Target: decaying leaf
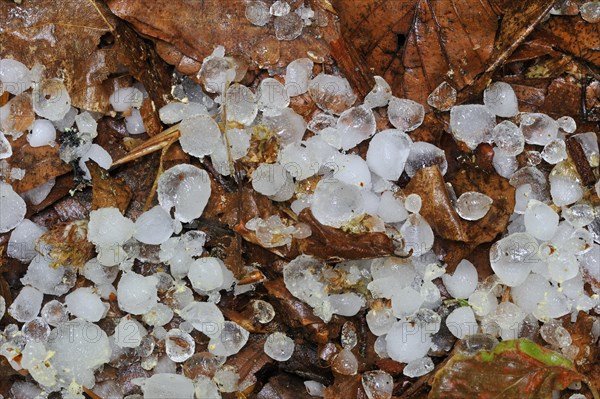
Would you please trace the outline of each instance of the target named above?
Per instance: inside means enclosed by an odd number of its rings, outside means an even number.
[[[133,195],[131,190],[121,178],[117,178],[111,177],[109,173],[92,161],[85,162],[89,169],[92,179],[92,210],[108,207],[116,207],[124,214]]]
[[[494,398],[513,399],[532,398],[551,398],[553,391],[566,389],[571,383],[578,381],[589,383],[584,375],[578,373],[571,361],[559,354],[525,339],[501,342],[491,351],[483,351],[470,355],[459,352],[454,354],[443,368],[438,371],[434,379],[429,399],[478,398]],[[598,394],[594,391],[594,397],[598,399]]]

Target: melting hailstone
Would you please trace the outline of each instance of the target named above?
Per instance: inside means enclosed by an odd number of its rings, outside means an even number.
[[[521,130],[517,125],[509,121],[503,121],[494,127],[492,134],[493,141],[501,152],[506,156],[515,156],[521,153],[524,149],[525,139]]]
[[[196,260],[189,267],[188,277],[194,289],[197,289],[206,292],[222,287],[224,281],[222,260],[212,257],[203,257]]]
[[[53,124],[49,120],[45,119],[38,119],[33,122],[31,128],[31,132],[27,136],[27,140],[31,147],[54,146],[56,138],[56,130]]]
[[[423,328],[420,324],[411,322],[406,319],[399,319],[392,327],[386,336],[387,352],[392,359],[398,362],[407,363],[424,357],[432,346],[432,341],[430,333]]]
[[[407,134],[395,129],[388,129],[378,133],[371,139],[367,153],[366,160],[370,170],[385,179],[395,181],[399,179],[405,167],[405,164],[409,156],[413,142]]]
[[[271,19],[271,15],[269,11],[269,6],[265,2],[261,1],[251,1],[247,3],[245,13],[246,18],[254,25],[259,26],[263,26],[267,24]]]
[[[347,79],[332,75],[321,73],[311,80],[308,89],[308,93],[320,109],[338,115],[352,106],[357,98],[352,89]]]
[[[428,252],[433,247],[434,239],[433,231],[427,221],[420,214],[410,214],[407,219],[400,229],[405,245],[405,251],[408,252],[412,250],[412,256],[420,256]]]
[[[277,80],[272,78],[264,78],[261,82],[258,88],[257,95],[258,99],[259,109],[263,110],[268,109],[273,109],[286,108],[290,102],[290,98],[284,85]]]
[[[443,176],[446,172],[448,167],[445,154],[443,150],[432,144],[425,142],[414,142],[411,147],[409,155],[405,164],[404,169],[409,177],[413,177],[417,172],[420,169],[436,165],[438,165]]]
[[[488,212],[491,207],[493,200],[487,195],[477,192],[465,192],[457,199],[456,210],[460,217],[466,220],[478,220],[484,217]]]
[[[403,374],[411,378],[416,378],[424,375],[434,370],[434,363],[430,357],[423,357],[425,358],[418,359],[408,363],[403,370]]]
[[[157,192],[159,204],[168,212],[174,207],[175,209],[175,218],[180,221],[186,223],[191,221],[201,215],[206,205],[211,194],[210,178],[207,172],[192,165],[186,164],[180,164],[169,169],[162,174],[159,179]]]
[[[316,219],[322,224],[338,228],[343,226],[364,213],[364,203],[361,191],[358,187],[344,183],[334,179],[326,179],[319,182],[313,195],[311,206],[311,211]]]
[[[387,105],[392,97],[392,93],[390,85],[380,76],[374,76],[375,85],[371,91],[367,95],[364,100],[364,106],[370,108],[374,108],[383,107]]]
[[[454,309],[446,318],[446,325],[452,334],[457,338],[462,339],[469,335],[477,334],[478,326],[473,309],[469,306],[465,306]]]
[[[356,146],[356,145],[369,138],[376,132],[376,124],[374,115],[371,109],[363,106],[356,106],[358,107],[353,107],[343,112],[338,119],[336,129],[338,130],[341,137],[341,148],[345,151]]]
[[[285,83],[285,90],[290,97],[298,96],[307,92],[314,64],[313,61],[308,58],[303,58],[292,61],[286,68]]]
[[[108,304],[104,304],[96,293],[89,287],[81,287],[68,294],[65,298],[65,303],[69,312],[76,317],[92,322],[96,322],[103,318],[108,308]]]
[[[165,352],[170,359],[175,362],[182,362],[190,358],[195,352],[195,342],[192,336],[188,333],[179,329],[170,329],[165,338]]]
[[[540,240],[545,241],[550,240],[554,235],[558,228],[559,220],[559,215],[549,206],[541,202],[534,199],[530,199],[526,208],[524,218],[524,222],[527,233]]]
[[[484,92],[484,104],[494,113],[498,116],[507,118],[515,116],[518,112],[518,105],[517,98],[512,88],[508,83],[502,82],[494,82]]]
[[[247,87],[237,83],[235,83],[229,87],[226,93],[225,105],[227,121],[233,121],[245,125],[249,125],[253,122],[257,115],[258,109],[258,104],[255,94]]]
[[[5,233],[16,227],[24,219],[26,211],[26,205],[24,200],[15,192],[10,184],[0,181],[0,233]]]
[[[45,81],[34,89],[32,96],[33,109],[37,115],[51,121],[58,121],[64,118],[71,108],[71,100],[67,90],[62,80],[58,79],[50,79]]]
[[[117,208],[109,207],[111,208],[101,208],[90,213],[87,236],[88,240],[100,248],[109,248],[122,245],[133,236],[135,230],[133,221],[123,216]]]
[[[117,89],[113,92],[109,98],[109,101],[111,105],[116,112],[124,112],[129,111],[132,107],[138,109],[141,107],[143,100],[143,93],[138,89],[134,87],[128,87],[126,88],[121,88]]]
[[[0,81],[2,90],[14,95],[18,95],[29,89],[31,85],[32,78],[30,70],[22,63],[16,60],[10,59],[0,59]]]
[[[490,250],[490,262],[492,268],[503,284],[512,287],[522,284],[526,279],[535,263],[539,262],[538,254],[538,244],[536,239],[528,233],[514,233],[494,243]]]
[[[457,99],[457,93],[456,89],[446,82],[444,81],[433,90],[429,95],[427,99],[427,103],[432,107],[440,111],[447,111],[451,109],[456,103]]]
[[[32,320],[37,316],[40,311],[43,298],[43,294],[35,288],[30,286],[24,286],[8,309],[8,313],[16,320],[20,322],[27,322]]]
[[[442,280],[448,292],[453,298],[462,299],[467,299],[476,289],[478,281],[478,275],[477,270],[471,262],[465,259],[463,259],[457,266],[453,274],[445,274],[442,276]]]
[[[225,320],[222,312],[214,303],[206,302],[197,302],[193,301],[187,305],[181,310],[180,315],[183,319],[191,323],[195,329],[210,337],[218,337],[222,330]]]
[[[490,142],[492,138],[492,131],[496,125],[496,116],[484,105],[471,104],[469,105],[460,105],[452,107],[450,114],[450,128],[453,135],[456,140],[464,142],[471,149],[475,149],[481,142]]]
[[[141,315],[147,313],[156,305],[158,300],[156,287],[158,283],[158,279],[154,276],[144,276],[131,272],[127,272],[122,275],[117,288],[117,298],[120,309],[126,312],[136,315]]]
[[[193,399],[194,397],[195,388],[192,380],[184,376],[179,374],[157,373],[146,379],[141,386],[145,398],[152,399],[170,399],[174,398],[183,399]]]
[[[361,380],[364,389],[368,399],[390,399],[393,392],[394,384],[392,376],[386,372],[381,370],[377,370],[373,371],[370,371],[363,373]]]
[[[545,114],[539,113],[522,113],[520,127],[525,139],[528,144],[545,145],[557,137],[558,133],[558,125],[556,121]]]
[[[30,262],[36,255],[35,247],[38,239],[48,230],[44,227],[36,224],[28,219],[23,219],[12,232],[7,247],[7,255],[22,262]]]
[[[409,132],[414,130],[422,124],[425,114],[424,107],[420,104],[411,100],[393,97],[389,100],[388,109],[388,117],[393,126],[404,132]]]
[[[271,358],[277,361],[282,362],[289,360],[293,354],[295,345],[293,340],[284,334],[280,332],[276,332],[269,335],[265,341],[264,346],[264,350],[267,355]]]
[[[236,354],[244,347],[248,340],[250,333],[235,322],[226,321],[222,324],[220,332],[211,337],[208,347],[209,352],[217,356],[231,356]]]

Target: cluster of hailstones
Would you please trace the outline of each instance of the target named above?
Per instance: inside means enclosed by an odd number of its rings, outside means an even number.
[[[365,230],[384,232],[405,245],[409,258],[388,257],[329,265],[303,254],[283,267],[285,285],[294,296],[308,304],[325,323],[335,315],[352,317],[365,308],[368,328],[377,338],[374,349],[379,356],[407,364],[403,373],[410,377],[422,376],[435,368],[429,352],[448,349],[449,342],[486,333],[490,339],[514,339],[539,332],[549,346],[574,359],[578,350],[558,318],[599,309],[598,286],[592,285],[593,294],[584,290],[584,281],[600,281],[600,218],[566,152],[565,137],[578,140],[592,166],[597,168],[600,157],[595,133],[576,133],[575,121],[568,116],[555,120],[542,113],[519,113],[516,96],[509,84],[496,82],[485,90],[483,104],[452,106],[457,92],[443,83],[430,96],[427,103],[441,111],[450,111],[450,134],[471,148],[485,142],[494,145],[493,165],[516,189],[516,206],[506,235],[492,246],[489,257],[495,274],[480,283],[476,266],[464,259],[450,275],[431,250],[435,238],[428,222],[419,214],[422,199],[417,195],[405,196],[395,183],[404,172],[411,178],[421,168],[437,165],[444,174],[447,168],[444,151],[429,143],[412,141],[410,134],[424,121],[423,105],[393,96],[389,85],[380,77],[361,105],[344,77],[322,73],[313,77],[313,62],[305,57],[291,62],[280,79],[264,78],[255,92],[240,83],[235,61],[220,47],[204,60],[199,76],[205,89],[186,78],[172,89],[177,100],[158,110],[161,120],[168,125],[178,124],[182,149],[195,158],[209,157],[219,174],[232,175],[232,162],[246,157],[252,143],[275,137],[279,146],[277,161],[259,164],[250,175],[253,189],[277,202],[286,202],[296,215],[306,208],[324,225],[351,230],[362,223]],[[222,289],[240,295],[253,289],[253,284],[240,285],[220,259],[205,255],[205,233],[183,225],[199,219],[212,193],[208,172],[186,163],[163,172],[158,183],[158,205],[131,221],[115,208],[92,210],[88,222],[73,222],[72,229],[95,245],[97,253],[80,271],[53,258],[52,244],[44,242],[46,228],[25,218],[26,202],[41,203],[53,186],[50,182],[19,196],[8,183],[23,174],[2,160],[0,191],[0,233],[10,233],[7,255],[30,265],[20,282],[24,285],[7,311],[20,324],[9,324],[0,335],[0,352],[16,370],[27,369],[35,383],[20,381],[13,386],[14,397],[33,398],[42,393],[60,391],[66,398],[82,398],[82,386],[93,390],[102,397],[124,397],[118,385],[110,380],[96,384],[94,372],[105,364],[118,365],[124,357],[137,359],[152,376],[134,380],[148,398],[212,398],[249,387],[226,361],[246,344],[250,333],[234,321],[227,321],[218,306]],[[101,115],[72,108],[67,90],[60,79],[42,79],[43,66],[37,65],[30,69],[14,59],[0,60],[2,87],[13,97],[0,110],[0,159],[12,156],[12,142],[26,131],[30,146],[59,145],[63,162],[77,162],[86,173],[85,161],[91,159],[107,169],[113,161],[104,149],[93,142]],[[274,216],[265,220],[255,218],[245,223],[264,247],[279,247],[311,234],[309,226]],[[139,109],[147,94],[140,83],[116,90],[109,99],[116,116],[124,117],[129,134],[145,132]],[[329,359],[335,372],[350,375],[358,373],[358,360],[352,351],[358,338],[350,321],[342,331],[341,349]],[[467,192],[453,199],[458,214],[465,220],[479,220],[489,211],[493,199],[479,192]],[[390,397],[394,380],[383,370],[363,373],[363,386],[369,397]],[[294,353],[294,339],[278,332],[266,336],[264,352],[277,361],[287,361]],[[289,106],[291,97],[307,93],[320,109],[308,123]],[[96,324],[107,315],[109,298],[116,296],[119,308],[125,313],[110,336]],[[268,324],[275,316],[272,304],[257,299],[251,303],[257,321]],[[167,265],[166,271],[144,276],[133,271],[134,260]],[[203,362],[208,372],[192,380],[178,371],[178,366]],[[392,128],[377,132],[373,109],[386,108]],[[194,329],[209,337],[208,353],[195,353]],[[528,152],[529,165],[519,168],[516,159],[527,142],[540,150]],[[305,381],[309,394],[322,397],[324,386],[316,381]],[[365,160],[349,150],[370,139]],[[90,285],[74,289],[78,272]],[[554,166],[549,176],[538,168],[542,161]],[[159,357],[153,349],[162,340],[167,353]],[[311,193],[302,182],[310,178],[317,182]],[[30,112],[31,126],[22,126],[25,113]],[[6,312],[5,299],[0,297],[0,317]],[[174,314],[184,320],[176,326],[171,323]],[[511,300],[498,301],[509,288]],[[600,336],[600,322],[596,320],[593,333]],[[56,130],[61,131],[61,142],[56,144]],[[594,188],[600,195],[600,181]]]

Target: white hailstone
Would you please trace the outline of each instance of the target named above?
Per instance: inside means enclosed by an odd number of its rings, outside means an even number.
[[[33,109],[38,116],[45,118],[51,121],[57,121],[63,119],[70,110],[71,108],[71,100],[67,90],[62,80],[58,79],[50,79],[43,82],[43,84],[38,87],[34,87],[32,98]]]
[[[557,137],[558,133],[558,125],[556,121],[545,114],[539,113],[522,113],[521,118],[520,127],[527,143],[530,144],[545,145]]]
[[[216,122],[208,115],[200,114],[183,119],[179,128],[181,135],[179,140],[183,150],[187,153],[198,158],[201,158],[212,153],[215,149],[222,136],[220,129]]]
[[[304,384],[308,394],[311,396],[316,397],[323,397],[326,387],[322,384],[318,382],[313,380],[308,380],[310,381],[304,381]]]
[[[287,288],[293,296],[305,302],[315,310],[315,314],[328,322],[331,318],[332,314],[325,290],[325,284],[320,281],[323,267],[322,263],[313,257],[305,255],[301,255],[296,258],[284,266],[283,272],[284,282]]]
[[[398,362],[405,363],[424,357],[432,346],[432,342],[431,335],[427,332],[418,324],[413,323],[405,319],[399,319],[392,327],[386,336],[387,350],[388,355],[394,360]]]
[[[496,115],[502,117],[514,117],[518,112],[518,104],[516,95],[510,84],[503,82],[495,82],[485,89],[483,97],[484,104]]]
[[[173,167],[164,172],[159,178],[157,191],[159,204],[168,212],[174,207],[175,209],[175,218],[180,221],[186,223],[191,221],[201,215],[207,203],[211,193],[210,177],[206,171],[189,164],[181,164]]]
[[[128,133],[133,135],[145,133],[146,131],[141,113],[138,109],[133,109],[130,116],[125,117],[126,129]]]
[[[18,95],[29,89],[32,82],[32,78],[30,70],[21,62],[11,59],[0,59],[0,82],[3,90],[14,95]]]
[[[422,205],[422,199],[420,195],[416,194],[413,193],[408,195],[405,200],[405,207],[408,212],[416,214],[420,212]]]
[[[6,311],[6,303],[4,297],[0,296],[0,319],[3,317]]]
[[[109,101],[113,109],[117,112],[124,112],[129,111],[132,107],[139,109],[143,102],[143,93],[135,87],[128,87],[126,88],[121,88],[117,89],[113,92],[109,98]]]
[[[191,302],[181,310],[180,315],[183,319],[191,323],[195,329],[212,338],[221,334],[225,320],[221,311],[214,303],[204,302]]]
[[[342,294],[333,294],[329,296],[329,301],[331,305],[333,313],[346,317],[351,317],[355,315],[359,312],[361,308],[365,306],[366,302],[364,298],[360,295],[355,293],[346,293]]]
[[[7,139],[3,132],[0,132],[0,159],[5,159],[11,157],[13,153],[11,144],[10,143]]]
[[[598,144],[597,137],[595,132],[588,132],[574,135],[573,138],[577,140],[581,146],[585,154],[588,161],[592,167],[598,166],[600,162],[600,149]]]
[[[165,351],[168,357],[174,362],[182,362],[190,358],[195,352],[195,342],[192,336],[187,332],[177,329],[170,329],[165,338]]]
[[[129,316],[127,316],[122,318],[115,328],[114,336],[115,344],[122,348],[138,348],[142,342],[143,337],[147,335],[147,331],[142,324]]]
[[[314,154],[306,147],[300,144],[290,144],[280,149],[278,160],[291,177],[299,181],[303,180],[316,174],[319,168],[318,162]]]
[[[244,347],[248,340],[250,333],[245,329],[236,323],[229,321],[225,321],[221,327],[221,330],[216,334],[210,337],[208,348],[209,352],[217,356],[224,356],[228,357],[236,354]]]
[[[271,16],[269,10],[269,6],[262,1],[251,1],[246,4],[245,17],[254,25],[259,26],[263,26],[267,24],[270,20]]]
[[[135,229],[134,237],[140,242],[151,245],[158,245],[163,243],[170,238],[174,231],[173,221],[169,215],[161,206],[157,205],[139,216],[134,225]]]
[[[266,355],[275,360],[280,362],[284,362],[290,359],[294,351],[295,345],[293,340],[286,335],[280,332],[276,332],[269,335],[265,341],[264,346],[264,351]]]
[[[392,308],[394,316],[399,318],[409,316],[415,313],[424,303],[424,299],[420,293],[411,287],[405,287],[400,289],[394,294],[392,296]]]
[[[163,326],[167,324],[172,318],[174,314],[173,310],[168,306],[161,303],[157,303],[151,310],[143,315],[143,320],[147,325],[156,327],[157,326]]]
[[[364,106],[357,106],[348,109],[341,114],[337,122],[336,128],[341,136],[342,142],[341,141],[342,149],[346,151],[356,146],[356,145],[369,138],[376,132],[376,121],[372,110]]]
[[[485,290],[476,290],[469,296],[468,301],[469,304],[477,316],[485,316],[489,314],[495,310],[498,305],[497,299],[493,293],[489,291]]]
[[[91,175],[87,166],[86,163],[88,160],[92,160],[98,164],[102,168],[106,170],[110,169],[113,160],[111,156],[104,148],[99,145],[94,143],[90,147],[88,151],[80,158],[79,162],[79,166],[83,171],[87,180],[91,180]]]
[[[87,111],[74,116],[75,122],[77,126],[77,129],[81,132],[89,133],[92,137],[97,137],[97,123],[93,116]]]
[[[88,225],[88,233],[87,237],[90,242],[101,248],[109,248],[115,246],[119,246],[123,244],[132,237],[135,230],[133,221],[122,215],[117,208],[111,207],[109,208],[102,208],[95,210],[90,213],[90,219]]]
[[[545,145],[541,155],[544,160],[545,161],[550,164],[556,164],[566,159],[567,159],[567,154],[565,141],[559,138],[560,139],[554,139],[549,142]]]
[[[444,151],[432,144],[425,142],[414,142],[411,147],[409,155],[405,164],[404,169],[409,177],[413,177],[419,169],[436,165],[438,165],[443,176],[446,172],[448,167]]]
[[[57,328],[53,330],[47,344],[48,352],[55,352],[50,361],[57,374],[58,380],[72,382],[85,386],[94,386],[94,371],[110,360],[111,349],[107,335],[101,328],[94,324],[80,319],[76,319],[62,324]]]
[[[407,99],[402,99],[395,97],[391,97],[388,106],[388,119],[393,126],[403,132],[409,132],[414,130],[422,124],[425,113],[424,107],[420,104],[414,101]]]
[[[293,143],[300,143],[306,130],[306,123],[303,117],[290,108],[283,108],[267,115],[263,114],[263,118],[262,121],[265,127],[271,130],[279,139],[281,144],[286,145]]]
[[[56,385],[56,371],[46,359],[53,354],[47,351],[43,343],[36,340],[34,341],[28,341],[22,352],[21,367],[28,371],[32,378],[41,385],[50,387]]]
[[[338,228],[343,226],[364,213],[364,202],[359,188],[353,185],[346,184],[333,179],[324,179],[318,183],[312,198],[310,209],[315,218],[322,224],[329,226]]]
[[[338,115],[352,106],[355,102],[357,98],[352,89],[347,79],[332,75],[321,73],[311,80],[309,84],[308,91],[309,95],[315,102],[320,109]]]
[[[576,277],[579,272],[579,265],[577,259],[574,254],[560,252],[556,255],[551,257],[548,262],[548,272],[550,277],[556,282],[561,283]]]
[[[490,250],[490,260],[492,268],[503,284],[512,287],[518,286],[523,283],[529,274],[533,265],[540,261],[538,257],[538,244],[536,239],[528,233],[514,233],[500,240],[493,244]]]
[[[467,299],[475,290],[477,286],[478,278],[477,270],[471,262],[465,259],[463,259],[457,266],[453,274],[445,274],[442,276],[442,280],[448,292],[453,298],[462,299]]]
[[[38,397],[43,391],[35,384],[31,382],[19,381],[15,381],[12,386],[10,390],[11,396],[15,399],[34,399]]]
[[[572,307],[571,301],[562,293],[558,291],[556,287],[550,286],[550,288],[544,292],[541,300],[537,303],[537,307],[532,312],[533,316],[540,321],[545,322],[551,319],[559,318],[567,314],[571,311]]]
[[[437,86],[429,95],[427,99],[427,104],[436,109],[443,112],[448,111],[456,104],[457,98],[457,90],[445,81]]]
[[[282,16],[287,15],[290,11],[290,6],[286,1],[276,0],[271,6],[269,10],[270,14],[274,16]]]
[[[373,172],[385,179],[393,181],[398,180],[404,170],[406,161],[409,156],[413,142],[407,134],[395,129],[388,129],[378,133],[371,139],[367,153],[366,160],[369,167]]]
[[[18,168],[12,168],[10,172],[10,179],[15,180],[20,180],[24,177],[26,172],[24,169]]]
[[[370,331],[376,336],[381,336],[387,334],[396,320],[390,308],[385,308],[370,309],[366,316],[366,321]]]
[[[202,375],[198,375],[194,380],[195,391],[196,399],[221,399],[222,397],[220,392],[219,392],[217,384],[210,378]],[[267,13],[268,15],[268,8]]]
[[[371,175],[367,163],[359,155],[353,154],[337,154],[333,160],[333,162],[336,166],[332,177],[343,183],[356,186],[362,189],[371,190]]]
[[[492,316],[491,314],[491,319],[497,323],[501,330],[503,336],[512,336],[512,339],[517,339],[522,326],[523,321],[527,315],[520,307],[511,302],[501,302],[495,310]]]
[[[412,251],[412,256],[420,256],[428,252],[433,247],[434,239],[434,234],[428,222],[423,217],[418,214],[410,214],[407,219],[400,229],[405,245],[404,249],[406,253]]]
[[[468,306],[456,308],[446,317],[446,325],[452,334],[457,338],[462,339],[468,335],[474,335],[478,331],[478,326],[473,309]]]
[[[5,233],[16,227],[24,219],[26,211],[26,206],[25,202],[13,189],[11,185],[0,181],[0,233]]]
[[[141,315],[150,311],[156,304],[158,300],[156,286],[159,280],[154,276],[144,276],[131,272],[124,272],[121,277],[117,289],[117,298],[120,310],[136,315]]]
[[[68,321],[68,313],[64,304],[56,300],[51,300],[45,304],[41,310],[41,316],[44,321],[51,326],[55,327],[67,321]]]
[[[596,213],[591,205],[587,204],[576,204],[569,207],[563,207],[561,215],[570,224],[575,227],[583,227],[593,223],[596,216]]]
[[[255,94],[247,87],[237,83],[235,83],[228,88],[225,99],[225,106],[227,121],[233,121],[245,125],[249,125],[253,122],[257,115],[258,109],[258,104]]]
[[[376,338],[374,345],[374,349],[375,353],[380,357],[378,358],[384,359],[389,358],[387,351],[387,346],[386,335],[383,335]]]
[[[583,20],[590,23],[596,23],[600,22],[600,4],[594,1],[590,2],[586,2],[580,6],[580,13]]]
[[[244,157],[247,153],[250,146],[251,134],[248,130],[244,129],[229,129],[225,131],[224,137],[226,137],[229,145],[230,152],[233,160],[237,160]]]
[[[276,16],[274,19],[274,23],[275,35],[278,40],[293,40],[297,38],[301,35],[304,26],[304,22],[300,16],[296,12],[292,13],[289,13],[283,16]]]
[[[261,194],[268,196],[276,195],[286,184],[287,182],[291,180],[289,175],[285,168],[280,163],[268,164],[262,163],[251,173],[252,185],[254,190]]]
[[[195,389],[193,381],[183,375],[178,374],[158,373],[144,380],[141,386],[144,395],[144,399],[170,399],[174,398],[183,399],[193,399]]]
[[[38,119],[33,122],[31,128],[31,132],[27,136],[27,140],[31,147],[39,147],[48,145],[53,146],[56,144],[56,131],[54,125],[49,120],[45,119]]]
[[[524,216],[524,220],[526,231],[537,239],[544,241],[550,240],[554,235],[557,230],[559,221],[559,215],[549,206],[541,202],[534,199],[530,199],[527,206]]]
[[[364,100],[364,106],[368,108],[375,108],[387,106],[389,102],[392,97],[392,93],[390,85],[380,76],[374,76],[375,84],[373,88],[366,96]]]
[[[272,78],[265,78],[260,83],[257,91],[258,105],[260,110],[286,108],[290,102],[290,98],[284,85],[277,80]]]
[[[310,79],[312,75],[312,70],[314,65],[313,61],[308,58],[302,58],[293,61],[286,66],[285,85],[285,90],[290,97],[298,96],[307,92]]]
[[[61,265],[57,267],[50,267],[51,261],[49,257],[38,255],[32,259],[25,275],[20,281],[24,284],[28,284],[43,292],[41,293],[56,295],[62,295],[71,288],[68,284],[63,284],[63,277],[65,277],[65,267]]]
[[[575,120],[572,117],[568,116],[564,116],[556,120],[558,125],[560,129],[564,131],[565,133],[570,134],[575,132],[577,127]]]
[[[194,289],[197,289],[203,291],[210,291],[218,288],[222,286],[224,279],[221,265],[222,261],[220,259],[212,257],[204,257],[194,261],[190,266],[188,274],[188,277]]]
[[[420,359],[415,360],[408,363],[403,370],[404,375],[410,378],[416,378],[427,374],[434,370],[435,366],[431,358],[429,357],[425,357]]]
[[[477,192],[466,192],[461,194],[456,203],[456,210],[461,218],[472,221],[481,219],[487,214],[491,207],[493,200],[487,195]]]
[[[368,190],[363,190],[361,194],[362,194],[364,205],[365,213],[371,215],[376,216],[379,208],[380,200],[380,196],[372,191]]]
[[[39,314],[43,298],[43,294],[35,288],[30,286],[24,286],[21,290],[8,309],[8,313],[16,320],[20,322],[27,322],[33,320]]]
[[[186,118],[189,118],[193,116],[208,113],[206,106],[196,102],[185,103],[179,102],[171,102],[159,109],[159,116],[162,122],[166,124],[174,124]]]
[[[232,393],[239,390],[240,377],[236,370],[236,368],[232,366],[227,365],[218,369],[215,373],[213,380],[217,385],[220,391],[226,393]]]
[[[495,151],[493,157],[492,164],[496,172],[502,177],[509,178],[517,171],[518,167],[518,163],[515,156],[506,155],[500,151]]]
[[[362,385],[368,399],[390,399],[392,396],[394,385],[393,377],[385,371],[378,370],[364,372],[361,379]]]
[[[39,239],[47,230],[46,228],[35,223],[27,219],[23,219],[11,233],[7,248],[7,255],[12,258],[17,259],[22,262],[30,262],[36,255],[35,247]]]
[[[562,175],[559,173],[551,173],[549,177],[550,187],[550,191],[553,203],[558,206],[564,206],[573,204],[583,197],[583,187],[576,176]]]
[[[489,108],[484,105],[471,104],[469,105],[460,105],[452,107],[450,114],[450,129],[455,139],[464,142],[469,148],[474,149],[479,144],[483,142],[490,142],[492,138],[492,131],[496,125],[496,116],[491,112]]]
[[[386,223],[397,223],[407,219],[408,217],[408,212],[404,206],[404,202],[396,197],[393,192],[389,191],[384,191],[381,195],[379,203],[379,207],[377,209],[377,215]]]
[[[494,127],[492,131],[492,139],[500,151],[506,156],[515,156],[523,152],[525,141],[524,135],[519,127],[510,121],[503,121]]]
[[[110,284],[115,280],[119,271],[118,268],[111,267],[107,267],[102,265],[98,262],[97,258],[93,258],[86,263],[83,268],[82,273],[85,278],[93,282],[97,285]]]
[[[96,322],[103,318],[108,308],[108,304],[103,303],[98,295],[89,287],[82,287],[73,291],[65,297],[65,303],[70,314],[81,319],[92,322]]]

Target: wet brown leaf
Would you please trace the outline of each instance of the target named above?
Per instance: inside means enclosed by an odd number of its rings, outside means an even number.
[[[256,397],[258,399],[311,399],[312,397],[307,392],[302,379],[288,374],[279,374],[269,379],[268,383],[260,390]]]
[[[586,377],[577,372],[572,362],[557,353],[542,347],[528,340],[523,339],[512,341],[504,341],[491,351],[483,351],[471,356],[458,352],[453,355],[445,366],[436,373],[429,398],[433,399],[440,398],[448,399],[457,398],[503,398],[507,399],[536,398],[547,398],[552,397],[552,391],[565,389],[572,383],[576,381],[586,381]]]
[[[286,66],[291,60],[309,56],[318,63],[328,59],[329,50],[326,41],[318,36],[323,32],[322,28],[315,26],[305,28],[302,36],[292,41],[278,41],[273,37],[274,29],[272,24],[262,27],[254,26],[245,18],[245,2],[231,1],[141,0],[109,0],[108,5],[116,15],[131,23],[139,32],[161,42],[161,55],[169,63],[176,66],[181,72],[194,76],[199,69],[204,58],[211,54],[215,47],[223,45],[229,54],[241,54],[251,57],[254,64],[264,64],[265,59],[269,58],[268,66]],[[333,23],[329,14],[330,22],[328,31],[332,31]]]
[[[579,14],[572,16],[553,16],[546,22],[540,26],[540,30],[549,35],[552,39],[554,46],[560,50],[588,62],[595,67],[600,67],[600,28],[595,24],[589,23],[583,20]]]
[[[133,195],[131,190],[121,178],[117,178],[111,177],[109,173],[91,160],[85,163],[89,168],[92,179],[92,210],[108,207],[117,207],[123,214],[126,211]]]
[[[103,2],[92,0],[68,0],[57,2],[50,0],[33,0],[20,3],[5,1],[0,2],[0,26],[4,27],[0,35],[0,46],[4,54],[8,54],[31,67],[38,62],[46,67],[45,73],[47,77],[61,76],[64,80],[74,106],[88,110],[104,112],[109,110],[108,97],[113,89],[113,77],[128,72],[143,83],[158,108],[162,106],[170,92],[170,77],[161,61],[150,47],[125,24],[113,16]]]

